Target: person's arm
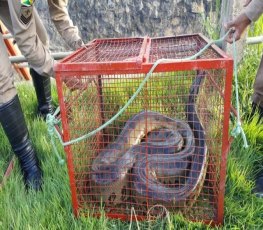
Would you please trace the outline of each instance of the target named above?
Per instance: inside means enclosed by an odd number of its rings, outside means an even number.
[[[49,51],[42,43],[37,35],[36,30],[36,26],[34,18],[34,14],[36,13],[34,6],[22,6],[21,2],[16,0],[8,0],[8,4],[12,23],[13,29],[14,37],[21,52],[26,58],[30,66],[41,75],[48,76],[54,76],[53,67],[55,62],[51,55]]]
[[[260,17],[263,12],[263,1],[261,0],[252,0],[247,6],[244,11],[244,12],[249,19],[254,22],[255,21]]]
[[[234,36],[235,40],[240,40],[241,36],[251,22],[257,20],[263,12],[263,0],[247,0],[245,4],[246,7],[243,12],[226,25],[226,29],[228,30],[232,28],[233,30],[226,39],[227,42],[231,43],[233,42],[233,38]]]
[[[73,25],[73,23],[69,16],[68,10],[67,8],[68,4],[68,0],[48,0],[49,10],[51,18],[61,36],[66,42],[69,46],[75,50],[79,48],[83,45],[83,42],[80,36],[79,37],[79,32],[77,27]]]

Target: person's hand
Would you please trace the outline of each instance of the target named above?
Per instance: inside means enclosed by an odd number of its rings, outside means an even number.
[[[75,77],[73,78],[68,78],[64,79],[64,82],[68,89],[72,90],[70,91],[81,90],[85,90],[88,86],[88,82],[83,80],[79,77]]]
[[[75,50],[79,50],[78,49],[84,46],[84,43],[82,39],[80,37],[80,39],[76,41],[72,44],[72,48]]]
[[[249,18],[247,17],[245,13],[243,13],[238,16],[232,21],[228,23],[227,22],[226,28],[227,32],[230,28],[232,30],[229,34],[226,39],[227,42],[231,43],[233,42],[233,38],[234,38],[236,42],[238,40],[242,37],[241,36],[245,30],[251,22]]]
[[[245,8],[248,4],[249,6],[249,3],[253,0],[246,0],[244,4],[243,5]]]

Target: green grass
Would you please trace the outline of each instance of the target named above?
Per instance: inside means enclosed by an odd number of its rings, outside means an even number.
[[[52,152],[45,123],[35,117],[35,109],[37,105],[33,87],[27,84],[21,84],[17,86],[32,139],[35,147],[41,160],[44,173],[44,183],[43,192],[37,193],[32,192],[28,193],[24,192],[23,184],[17,161],[15,161],[15,169],[0,192],[0,229],[113,229],[129,229],[130,222],[123,222],[115,220],[109,220],[104,217],[98,219],[89,217],[76,219],[72,214],[71,199],[66,165],[60,167],[55,156]],[[257,126],[256,119],[251,123],[245,123],[244,127],[248,137],[250,145],[249,149],[242,148],[242,140],[238,138],[234,140],[228,160],[225,205],[225,216],[223,229],[262,229],[263,225],[263,200],[257,198],[250,193],[254,185],[255,174],[262,166],[263,157],[262,153],[263,135],[263,126]],[[240,91],[242,106],[242,114],[245,116],[250,111],[248,99],[251,94],[251,90],[247,90],[253,85],[247,77],[249,75],[253,76],[259,61],[258,55],[247,54],[246,58],[240,65]],[[170,224],[165,220],[161,220],[154,222],[149,222],[139,223],[140,229],[207,229],[207,226],[197,223],[190,223],[181,216],[170,216]],[[4,169],[12,152],[6,138],[0,129],[1,152],[0,165],[0,175],[3,175]],[[53,88],[53,98],[57,102],[57,96]],[[137,228],[135,221],[132,225],[132,230]],[[243,84],[250,84],[244,88]]]

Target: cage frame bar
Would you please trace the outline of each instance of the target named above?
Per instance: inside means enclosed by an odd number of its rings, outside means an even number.
[[[224,198],[225,190],[227,163],[227,159],[228,153],[230,149],[231,139],[231,137],[229,137],[229,125],[231,106],[232,81],[233,75],[233,67],[234,63],[233,62],[229,62],[227,67],[226,70],[225,93],[224,98],[224,115],[223,128],[222,143],[220,172],[219,187],[218,200],[217,219],[218,223],[216,224],[220,224],[223,223],[224,213]]]
[[[154,71],[154,73],[196,70],[209,70],[224,69],[226,72],[225,86],[224,87],[225,92],[222,96],[225,102],[223,115],[224,117],[222,131],[223,129],[221,156],[219,187],[219,191],[217,199],[217,211],[216,216],[213,221],[204,220],[203,222],[214,226],[223,224],[224,210],[224,198],[226,175],[226,170],[227,156],[229,151],[231,140],[229,136],[229,121],[231,106],[231,92],[233,69],[233,59],[226,54],[215,45],[211,45],[212,49],[220,55],[220,58],[189,60],[183,60],[170,62],[160,63]],[[98,75],[133,74],[147,74],[153,66],[153,63],[149,63],[149,58],[151,39],[147,37],[144,40],[141,51],[143,50],[141,54],[142,61],[138,66],[138,62],[134,65],[135,62],[102,62],[94,64],[95,63],[65,63],[71,58],[78,54],[78,51],[62,61],[55,66],[56,79],[57,83],[59,98],[59,102],[61,106],[61,114],[62,120],[66,121],[66,110],[64,100],[63,102],[62,78],[69,78],[75,75],[80,77],[86,75]],[[72,154],[70,146],[66,146],[65,150],[67,154],[67,159],[72,197],[73,208],[75,216],[79,216],[79,206],[77,196],[77,192]],[[62,137],[64,142],[70,141],[70,135],[68,131],[68,126],[67,122],[62,122],[62,127],[64,131]],[[107,217],[125,220],[128,218],[126,214],[105,213]],[[202,39],[207,43],[210,41],[202,35],[198,34],[194,34]],[[139,220],[143,220],[147,217],[142,216],[138,216]],[[180,35],[179,37],[183,37],[186,35]],[[94,43],[95,41],[90,42]]]
[[[67,154],[66,153],[67,164],[71,193],[71,197],[73,209],[73,213],[77,218],[79,214],[78,212],[79,206],[77,199],[77,192],[75,176],[73,161],[72,151],[71,150],[71,146],[65,146],[64,149]],[[66,142],[70,141],[69,127],[67,121],[66,110],[66,106],[63,99],[64,97],[63,93],[62,82],[61,73],[56,73],[56,80],[58,97],[60,108],[60,114],[62,122],[62,128],[63,132],[61,132],[63,141]]]

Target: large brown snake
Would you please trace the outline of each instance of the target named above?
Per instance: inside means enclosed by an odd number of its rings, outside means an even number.
[[[196,99],[203,76],[201,74],[196,77],[191,86],[186,109],[187,123],[181,120],[171,118],[156,112],[148,111],[141,112],[130,118],[126,123],[122,131],[116,140],[107,146],[105,150],[101,151],[92,164],[92,180],[99,186],[110,186],[117,181],[125,177],[130,170],[132,171],[132,181],[135,191],[141,197],[147,197],[152,200],[166,202],[175,202],[186,201],[193,193],[204,177],[207,157],[207,147],[205,141],[205,134],[196,112],[195,105]],[[168,185],[162,183],[157,179],[169,177],[177,178],[178,184]],[[159,141],[160,138],[165,138],[165,141]],[[145,142],[141,141],[147,136]]]

